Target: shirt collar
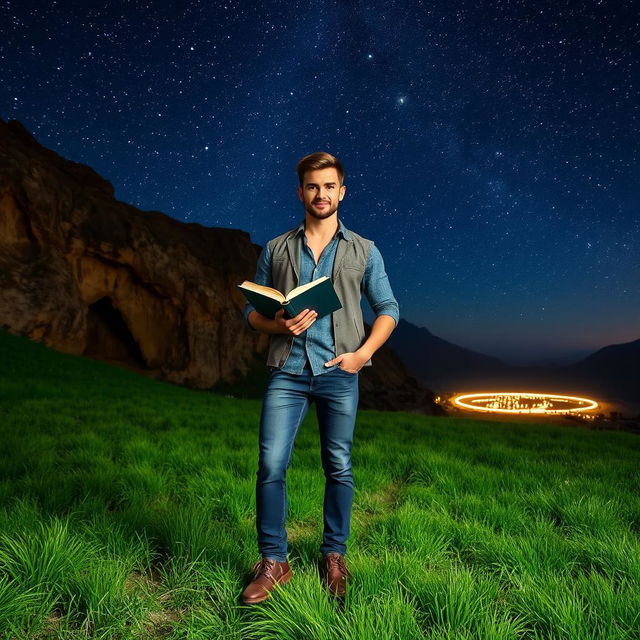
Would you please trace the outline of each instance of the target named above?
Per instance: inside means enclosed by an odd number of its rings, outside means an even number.
[[[340,218],[338,218],[338,222],[339,226],[337,233],[342,235],[345,240],[349,240],[349,235],[347,229]],[[295,235],[300,235],[304,234],[305,224],[305,219],[300,224],[296,230]]]

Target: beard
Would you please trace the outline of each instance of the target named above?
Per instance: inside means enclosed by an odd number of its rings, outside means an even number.
[[[306,209],[307,213],[314,218],[320,220],[326,219],[332,215],[337,212],[337,206],[329,205],[326,210],[319,211],[314,209],[312,204],[308,209]]]

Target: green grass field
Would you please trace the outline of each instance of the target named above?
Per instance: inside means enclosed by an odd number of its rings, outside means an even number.
[[[239,639],[371,640],[548,638],[574,640],[640,638],[640,438],[629,433],[592,431],[551,425],[481,421],[360,410],[352,453],[356,486],[347,561],[353,575],[343,607],[329,597],[320,584],[316,566],[321,541],[324,482],[314,404],[300,430],[288,475],[290,510],[287,523],[293,579],[263,604],[245,607],[237,600],[258,557],[255,535],[255,487],[260,400],[231,398],[154,381],[100,362],[58,353],[34,342],[0,331],[0,456],[0,628],[4,638]]]

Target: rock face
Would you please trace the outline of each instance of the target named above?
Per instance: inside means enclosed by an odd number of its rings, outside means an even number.
[[[254,350],[266,347],[267,337],[251,335],[240,328],[239,310],[245,301],[234,285],[252,276],[260,247],[252,244],[248,232],[181,223],[157,211],[142,211],[115,199],[113,186],[85,165],[74,163],[39,145],[17,121],[0,122],[0,324],[11,331],[38,340],[58,350],[127,364],[132,368],[147,371],[173,382],[205,389],[236,368],[242,371],[242,364]]]
[[[240,383],[257,354],[266,353],[269,335],[252,333],[245,327],[242,315],[245,299],[235,285],[254,276],[260,246],[251,242],[248,232],[180,222],[158,211],[143,211],[115,199],[113,186],[88,166],[72,162],[41,146],[18,121],[0,122],[0,327],[41,342],[57,350],[107,361],[168,381],[202,389],[210,388],[221,380]],[[416,384],[393,353],[383,347],[374,356],[373,372],[362,375],[361,406],[434,412],[433,395]],[[375,390],[384,367],[384,386]]]

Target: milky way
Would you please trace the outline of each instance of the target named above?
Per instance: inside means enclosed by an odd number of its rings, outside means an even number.
[[[111,2],[93,9],[62,1],[55,4],[3,1],[0,9],[1,118],[20,120],[39,141],[69,159],[88,164],[114,184],[117,198],[146,210],[160,210],[179,220],[248,231],[258,245],[296,225],[305,215],[296,194],[295,163],[305,154],[323,149],[339,157],[345,166],[347,191],[337,213],[348,227],[377,242],[404,319],[454,343],[517,363],[545,358],[569,360],[604,346],[640,338],[640,195],[638,163],[638,20],[631,2],[263,2]],[[365,300],[365,319],[374,319]]]

